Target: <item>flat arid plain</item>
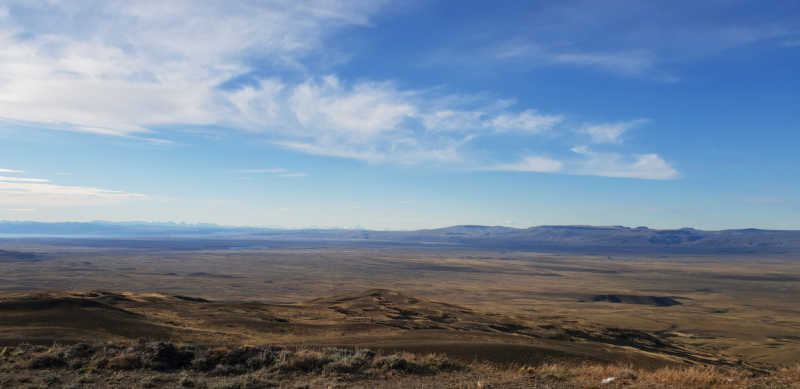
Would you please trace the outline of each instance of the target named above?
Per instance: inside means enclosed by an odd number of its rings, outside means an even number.
[[[570,381],[568,375],[523,372],[566,366],[611,366],[642,372],[666,368],[707,368],[732,374],[686,385],[735,387],[795,366],[800,360],[800,266],[796,252],[696,253],[578,246],[542,249],[438,241],[426,242],[307,238],[252,234],[208,237],[97,238],[12,238],[0,240],[0,347],[4,347],[6,384],[37,383],[22,372],[23,349],[42,346],[41,353],[81,343],[167,342],[195,347],[276,346],[296,350],[369,350],[390,355],[443,355],[458,364],[492,366],[494,374],[459,371],[401,379],[311,369],[307,375],[249,381],[239,387],[292,386],[301,381],[312,387],[358,384],[370,387],[446,387],[442,377],[464,387],[493,384],[497,387],[575,387],[601,385],[600,376],[587,382]],[[165,372],[143,373],[124,369],[130,375],[124,385],[181,386]],[[641,379],[621,379],[611,370],[605,385],[648,385]],[[85,370],[61,368],[60,384],[88,375]],[[102,377],[74,386],[101,387],[108,383]]]

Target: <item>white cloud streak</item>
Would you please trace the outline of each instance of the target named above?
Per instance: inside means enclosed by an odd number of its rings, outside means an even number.
[[[641,76],[664,82],[677,82],[679,77],[666,73],[666,65],[706,58],[735,47],[763,42],[772,47],[777,39],[782,39],[787,44],[796,41],[798,25],[792,16],[792,6],[786,5],[758,10],[752,8],[748,2],[687,2],[682,4],[647,2],[614,2],[617,6],[589,0],[571,0],[544,4],[534,12],[519,14],[524,23],[485,23],[486,27],[471,36],[467,33],[459,37],[459,47],[483,46],[481,50],[458,53],[449,48],[442,51],[453,53],[450,61],[460,67],[464,63],[484,63],[496,66],[498,62],[514,62],[521,66],[570,65],[599,69],[624,76]],[[472,38],[474,45],[467,45],[462,41]],[[486,42],[486,35],[495,38]]]
[[[94,205],[149,198],[147,195],[100,189],[92,187],[66,186],[47,183],[49,180],[44,179],[9,177],[0,176],[0,204],[45,206],[82,205]]]
[[[343,133],[356,138],[368,138],[380,133],[396,129],[403,119],[414,116],[415,109],[404,96],[388,84],[359,83],[348,91],[340,85],[338,78],[327,75],[321,85],[309,83],[301,84],[295,88],[288,102],[295,116],[304,129],[328,129],[329,131]]]
[[[516,130],[534,133],[538,133],[550,128],[555,124],[561,121],[561,117],[552,115],[538,115],[534,111],[529,109],[517,115],[512,115],[504,114],[494,118],[491,122],[491,126],[497,131],[503,131]]]
[[[583,50],[573,47],[565,48],[561,45],[554,45],[538,44],[523,40],[518,37],[507,42],[488,49],[488,56],[500,60],[524,60],[532,63],[551,64],[562,64],[602,68],[607,71],[623,75],[634,75],[639,74],[653,67],[656,62],[652,53],[645,50],[635,50],[612,52],[602,52]]]
[[[563,162],[540,156],[526,156],[520,163],[506,164],[501,164],[489,167],[485,170],[517,171],[518,172],[557,172],[561,170],[563,165]]]
[[[268,169],[249,169],[239,170],[236,172],[245,173],[251,173],[258,174],[262,173],[271,174],[272,177],[289,178],[296,178],[305,177],[309,175],[307,173],[295,172],[282,168],[270,168]],[[240,177],[236,179],[245,179],[249,180],[252,177]]]
[[[272,168],[268,169],[251,169],[237,170],[237,172],[244,173],[279,173],[287,171],[285,170],[287,169],[279,168]]]
[[[635,160],[631,161],[622,155],[615,153],[602,153],[589,151],[587,146],[578,146],[570,150],[576,153],[582,155],[587,158],[570,168],[570,173],[574,174],[613,177],[633,178],[662,180],[676,178],[679,173],[673,167],[656,154],[647,154],[637,155]]]
[[[0,181],[24,182],[47,182],[50,181],[46,179],[26,178],[16,177],[12,177],[0,176]]]
[[[642,51],[634,51],[630,52],[608,53],[592,53],[588,52],[578,53],[549,53],[544,56],[554,62],[589,66],[597,66],[613,72],[624,74],[638,74],[652,67],[654,63],[653,57],[649,53]]]
[[[746,200],[753,203],[762,204],[782,204],[789,203],[790,199],[786,197],[780,196],[750,196],[745,198]]]
[[[28,172],[18,170],[4,169],[0,169],[0,173],[26,173]]]
[[[646,119],[641,119],[632,121],[622,122],[587,125],[581,130],[591,136],[592,140],[596,143],[619,143],[620,141],[619,137],[628,130],[635,129],[648,122]]]

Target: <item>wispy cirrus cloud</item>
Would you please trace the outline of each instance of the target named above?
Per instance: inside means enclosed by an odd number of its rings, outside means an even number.
[[[540,66],[553,65],[568,65],[594,67],[622,75],[638,75],[652,68],[656,62],[653,53],[646,50],[600,51],[584,49],[574,45],[552,45],[548,42],[534,43],[529,40],[516,37],[508,41],[485,49],[483,54],[501,61],[529,61]]]
[[[666,3],[619,1],[599,2],[588,0],[565,0],[539,4],[533,7],[508,7],[506,12],[495,10],[481,19],[481,28],[475,28],[473,23],[454,24],[461,29],[445,38],[437,39],[438,46],[428,50],[422,62],[428,65],[458,68],[470,67],[489,72],[516,72],[520,69],[533,69],[546,67],[594,72],[598,70],[616,76],[644,78],[659,82],[681,82],[682,76],[674,65],[709,58],[727,50],[749,46],[773,47],[777,44],[783,46],[797,44],[800,27],[795,17],[796,5],[789,3],[774,4],[770,7],[754,7],[749,1],[719,2],[690,2]]]
[[[632,158],[616,153],[603,153],[590,151],[587,146],[578,146],[570,150],[585,157],[570,168],[570,174],[593,175],[611,177],[651,179],[672,179],[678,176],[678,171],[656,154],[640,154]]]
[[[321,46],[321,38],[328,32],[345,26],[364,25],[370,15],[382,6],[383,1],[355,1],[344,3],[311,0],[298,2],[281,1],[257,4],[245,1],[181,1],[166,3],[154,1],[92,1],[80,4],[63,1],[12,1],[6,3],[0,38],[0,118],[43,124],[53,127],[111,135],[119,135],[151,132],[149,126],[166,123],[217,124],[225,117],[225,93],[217,87],[231,78],[253,71],[246,62],[254,56],[268,59],[283,68],[301,67],[295,59]]]
[[[508,164],[500,164],[488,167],[486,170],[514,171],[521,172],[557,172],[561,170],[564,162],[544,157],[538,156],[526,156],[521,162]]]
[[[0,181],[24,182],[47,182],[50,180],[44,179],[30,178],[14,177],[10,177],[0,176]]]
[[[325,37],[347,28],[370,26],[370,18],[388,2],[374,1],[331,2],[323,0],[254,2],[210,0],[197,2],[115,1],[77,3],[58,1],[8,1],[0,25],[0,120],[59,130],[81,131],[110,136],[132,137],[168,147],[172,141],[157,138],[159,129],[177,126],[207,126],[256,135],[262,142],[302,153],[354,159],[375,163],[442,163],[479,169],[503,167],[523,171],[561,171],[574,162],[524,158],[522,162],[509,161],[510,153],[498,153],[485,146],[505,136],[521,139],[514,145],[524,145],[537,136],[568,136],[561,126],[564,116],[517,105],[515,100],[486,96],[472,97],[417,88],[402,88],[390,80],[343,80],[330,72],[317,74],[303,62],[312,54],[326,53]],[[615,56],[562,52],[551,57],[556,61],[622,64]],[[626,129],[594,127],[594,138],[614,143]],[[300,172],[272,172],[275,176],[300,177]]]
[[[514,130],[537,133],[550,129],[553,125],[561,121],[562,117],[558,115],[539,115],[533,110],[529,109],[515,115],[505,114],[500,115],[491,120],[491,127],[496,131],[505,131]]]
[[[572,159],[558,160],[540,156],[525,156],[520,162],[494,165],[481,170],[513,171],[522,172],[556,172],[577,175],[589,175],[622,178],[630,178],[660,180],[677,178],[678,172],[671,165],[655,154],[645,154],[632,156],[627,156],[617,153],[605,153],[590,151],[587,146],[578,146],[571,149],[571,151],[585,157],[581,159]]]
[[[151,197],[143,194],[129,193],[121,191],[107,190],[92,187],[70,186],[53,184],[44,179],[22,179],[15,177],[6,177],[0,176],[0,204],[17,205],[50,206],[77,205],[90,205],[114,203],[123,201],[147,199]]]
[[[235,172],[244,173],[280,173],[285,171],[285,169],[281,168],[270,168],[268,169],[248,169],[238,170]]]
[[[782,204],[789,203],[790,201],[789,197],[777,196],[749,196],[745,198],[748,202],[760,204]]]
[[[395,130],[404,119],[415,115],[416,109],[405,95],[411,92],[402,93],[389,84],[369,83],[358,83],[348,90],[341,85],[337,77],[331,75],[323,77],[324,82],[320,84],[312,83],[305,83],[295,87],[288,103],[295,117],[303,128],[312,129],[324,128],[331,132],[338,132],[354,138],[368,138],[380,133]]]
[[[0,173],[26,173],[28,172],[18,170],[6,169],[0,169]]]
[[[509,101],[484,101],[482,110],[464,110],[458,105],[462,99],[458,96],[432,97],[419,90],[398,90],[392,82],[361,82],[349,85],[331,74],[317,80],[311,79],[297,85],[288,85],[274,79],[260,81],[266,86],[268,97],[249,91],[243,95],[237,95],[237,107],[245,107],[244,116],[255,117],[250,111],[264,113],[257,121],[247,125],[255,131],[266,133],[274,144],[305,153],[350,158],[373,162],[419,163],[428,161],[454,162],[462,159],[458,149],[476,136],[512,131],[536,134],[547,130],[562,120],[560,115],[542,115],[530,109],[518,112],[508,109],[515,104]],[[253,91],[264,89],[257,87]]]
[[[638,120],[619,122],[598,124],[586,124],[580,131],[589,135],[594,143],[616,143],[620,142],[620,136],[624,133],[632,129],[635,129],[648,122],[648,119],[638,119]]]
[[[287,178],[296,178],[305,177],[309,175],[307,173],[297,172],[282,168],[269,168],[265,169],[249,169],[237,170],[237,172],[244,173],[262,174],[260,173],[268,174],[272,177]],[[236,179],[244,179],[248,180],[252,177],[239,177]]]

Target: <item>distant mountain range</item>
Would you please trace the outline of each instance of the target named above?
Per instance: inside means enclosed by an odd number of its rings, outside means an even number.
[[[644,227],[633,228],[618,226],[539,226],[522,229],[496,226],[463,225],[429,230],[403,231],[297,230],[254,232],[253,236],[269,236],[274,238],[361,240],[431,243],[450,243],[486,247],[495,247],[503,250],[526,249],[571,248],[582,251],[612,248],[620,250],[683,252],[744,253],[800,253],[800,231],[790,231],[747,229],[738,230],[706,231],[689,228],[670,230],[657,230]]]
[[[237,233],[257,231],[288,230],[284,227],[274,225],[262,226],[223,226],[213,223],[199,223],[193,224],[169,222],[148,222],[138,221],[116,222],[101,221],[83,222],[58,222],[8,221],[0,221],[0,234],[29,235],[45,235],[84,236],[88,235],[103,236],[140,236],[163,235],[186,235],[230,233]],[[301,230],[364,230],[359,226],[348,228],[337,226],[323,227],[311,226]]]
[[[176,235],[188,235],[242,232],[263,230],[262,228],[221,226],[214,224],[200,223],[196,224],[176,223],[172,222],[162,223],[134,222],[107,222],[103,221],[83,222],[59,222],[53,223],[22,221],[0,221],[0,234],[23,235],[70,236],[143,236]]]
[[[644,227],[633,228],[618,226],[603,227],[587,226],[540,226],[524,229],[496,226],[465,225],[427,230],[405,231],[381,231],[334,228],[284,229],[280,227],[237,227],[206,224],[124,222],[54,223],[2,221],[0,225],[0,238],[24,236],[117,237],[193,236],[198,237],[231,237],[268,240],[326,240],[412,243],[446,243],[470,246],[493,247],[505,250],[541,248],[573,248],[585,251],[594,248],[613,248],[621,250],[635,250],[685,252],[691,251],[725,253],[800,253],[800,231],[761,230],[757,229],[706,231],[687,228],[668,230],[657,230]]]

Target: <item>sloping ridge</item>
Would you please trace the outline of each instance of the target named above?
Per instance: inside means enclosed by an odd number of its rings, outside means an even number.
[[[365,343],[363,339],[357,344],[392,350],[439,352],[470,358],[489,359],[499,363],[532,363],[533,358],[548,361],[556,360],[587,361],[613,360],[624,363],[650,363],[661,357],[667,357],[704,363],[730,364],[729,362],[684,349],[666,339],[660,339],[645,332],[629,329],[618,329],[589,324],[541,322],[528,320],[524,321],[502,315],[482,313],[463,307],[384,289],[374,289],[365,291],[311,300],[305,304],[326,307],[345,315],[344,321],[364,321],[409,330],[403,339],[390,342]],[[597,295],[613,301],[668,306],[680,303],[671,299],[652,296],[615,295]],[[653,353],[646,357],[642,354],[614,351],[603,348],[602,344],[627,347]],[[486,353],[498,354],[489,358]]]
[[[79,298],[32,298],[14,301],[0,302],[0,312],[7,312],[12,311],[19,312],[52,310],[102,310],[123,315],[137,316],[141,315],[119,308],[94,300]]]
[[[0,302],[0,340],[6,344],[17,342],[32,342],[45,343],[57,340],[65,341],[83,339],[101,341],[123,338],[132,339],[142,338],[163,339],[170,339],[173,331],[169,328],[155,322],[147,316],[114,306],[114,301],[97,294],[98,300],[89,296],[65,297],[66,293],[57,292],[34,295],[18,297]]]
[[[358,320],[381,324],[407,329],[467,329],[478,329],[489,330],[488,324],[493,324],[496,320],[467,308],[388,290],[384,289],[372,289],[365,291],[312,300],[306,303],[318,306],[323,306],[343,314],[350,320]]]
[[[88,340],[97,341],[145,338],[199,343],[238,342],[248,341],[270,343],[285,339],[294,344],[359,346],[389,349],[454,353],[468,359],[485,357],[484,353],[493,352],[495,362],[538,363],[560,359],[640,363],[643,358],[659,363],[687,359],[704,363],[713,361],[714,355],[698,353],[641,331],[614,329],[588,323],[518,318],[480,312],[464,307],[384,289],[370,290],[311,300],[300,304],[265,304],[250,302],[217,303],[185,296],[156,293],[70,292],[15,292],[0,296],[0,344],[1,345],[36,341],[44,344],[57,340]],[[629,348],[610,348],[606,345],[624,346]],[[646,351],[649,357],[630,348]],[[730,363],[719,359],[718,364]],[[508,360],[505,353],[514,357]]]

